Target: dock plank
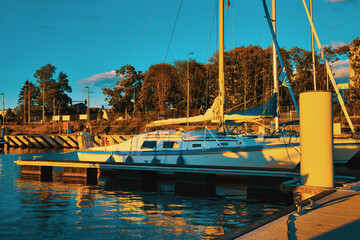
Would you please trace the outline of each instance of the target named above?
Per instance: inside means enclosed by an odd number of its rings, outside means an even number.
[[[309,207],[305,208],[303,213],[298,216],[294,215],[295,211],[244,235],[235,239],[247,239],[251,240],[256,239],[337,239],[358,239],[360,232],[360,192],[337,190],[337,191],[317,201],[317,207],[310,209]]]

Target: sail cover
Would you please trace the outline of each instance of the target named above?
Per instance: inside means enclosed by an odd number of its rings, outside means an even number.
[[[240,122],[249,120],[253,120],[266,117],[277,117],[277,103],[278,95],[277,93],[273,93],[269,100],[264,104],[260,106],[243,111],[236,111],[228,113],[224,115],[225,120],[236,122]],[[202,122],[209,121],[214,122],[218,122],[219,102],[219,98],[216,98],[211,108],[207,109],[204,115],[200,115],[187,118],[174,118],[154,121],[146,125],[148,127],[152,127],[168,125],[178,124]]]
[[[277,103],[278,95],[277,93],[273,93],[269,100],[264,104],[260,106],[243,111],[237,111],[231,112],[225,115],[231,116],[232,115],[246,116],[267,117],[277,117]]]

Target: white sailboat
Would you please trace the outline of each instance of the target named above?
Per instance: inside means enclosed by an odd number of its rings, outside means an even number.
[[[298,150],[288,143],[276,142],[269,141],[233,131],[230,133],[226,127],[224,112],[224,27],[223,19],[224,17],[224,1],[220,0],[219,4],[219,85],[218,108],[215,115],[220,124],[220,131],[212,130],[182,132],[184,131],[157,131],[140,134],[122,143],[116,145],[101,147],[95,147],[84,150],[78,150],[78,156],[80,161],[90,161],[101,162],[112,161],[126,163],[149,164],[178,164],[207,166],[230,167],[276,168],[287,169],[294,169],[298,164],[300,160],[300,155]]]

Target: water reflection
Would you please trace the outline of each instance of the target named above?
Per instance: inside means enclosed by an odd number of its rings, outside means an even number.
[[[19,167],[12,162],[20,156],[24,159],[33,157],[34,151],[26,155],[20,152],[13,152],[0,156],[1,169],[0,174],[0,207],[4,217],[0,219],[0,237],[6,239],[30,239],[47,238],[70,239],[75,237],[81,239],[113,239],[117,238],[126,239],[189,239],[210,239],[228,232],[257,219],[271,214],[279,210],[280,206],[263,204],[253,201],[246,201],[246,187],[240,183],[224,182],[217,184],[217,197],[202,197],[196,198],[175,196],[174,191],[174,184],[172,179],[159,179],[157,190],[145,192],[123,187],[119,187],[111,176],[101,175],[97,185],[87,185],[83,178],[64,178],[61,174],[61,169],[54,169],[53,182],[42,182],[35,179],[21,178]],[[66,154],[48,153],[60,158],[70,158],[71,152]]]

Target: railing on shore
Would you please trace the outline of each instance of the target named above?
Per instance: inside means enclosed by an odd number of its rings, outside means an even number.
[[[9,135],[4,137],[6,144],[7,148],[79,148],[79,141],[80,141],[77,135],[69,135],[63,134],[65,135]],[[126,140],[131,136],[127,135],[95,135],[92,142],[94,146],[109,145],[120,143]],[[105,141],[101,139],[107,139]]]

